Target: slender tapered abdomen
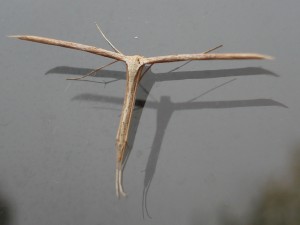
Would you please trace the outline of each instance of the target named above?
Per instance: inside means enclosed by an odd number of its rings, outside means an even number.
[[[129,130],[130,128],[130,124],[135,103],[137,87],[141,77],[142,71],[144,66],[140,62],[138,57],[132,57],[132,59],[127,62],[126,86],[126,89],[124,101],[121,115],[119,127],[117,132],[116,141],[116,193],[119,197],[119,193],[124,196],[126,195],[122,187],[122,166],[127,143]]]

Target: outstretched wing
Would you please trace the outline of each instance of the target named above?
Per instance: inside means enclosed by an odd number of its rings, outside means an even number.
[[[171,55],[165,56],[151,57],[145,59],[145,63],[150,64],[158,63],[175,62],[180,61],[199,60],[244,60],[259,59],[257,60],[264,59],[272,59],[272,57],[270,56],[254,53],[208,53],[210,54],[205,53],[201,53],[199,54],[183,54]]]
[[[60,40],[42,37],[37,36],[25,35],[16,35],[12,36],[8,36],[10,37],[19,38],[17,39],[23,40],[41,43],[43,44],[52,45],[68,48],[74,49],[87,52],[94,54],[99,55],[117,60],[124,61],[125,61],[125,56],[119,53],[113,52],[103,49],[92,46],[85,45],[77,43]]]

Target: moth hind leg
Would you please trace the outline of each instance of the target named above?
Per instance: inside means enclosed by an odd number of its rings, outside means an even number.
[[[117,151],[116,166],[116,178],[115,180],[116,194],[118,198],[121,195],[123,197],[127,196],[123,188],[122,182],[123,172],[123,160],[126,146],[126,142],[125,144],[117,143],[116,146]]]

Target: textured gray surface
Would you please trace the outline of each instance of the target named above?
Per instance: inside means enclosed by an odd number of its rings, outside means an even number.
[[[0,9],[1,36],[0,55],[0,222],[6,225],[11,224],[160,224],[244,224],[259,219],[259,204],[265,191],[265,186],[272,180],[287,180],[292,149],[299,138],[300,129],[299,74],[300,43],[299,32],[299,1],[260,1],[216,0],[210,1],[180,0],[130,1],[12,0],[2,1]],[[234,61],[192,62],[172,73],[168,72],[181,65],[176,63],[154,66],[144,79],[142,84],[149,94],[140,89],[139,98],[146,101],[144,108],[136,111],[131,138],[132,149],[124,173],[124,186],[129,195],[127,199],[118,200],[115,196],[114,183],[114,166],[115,157],[114,144],[124,90],[124,66],[120,63],[98,73],[97,82],[79,82],[65,81],[67,77],[85,73],[110,61],[104,58],[72,50],[9,39],[5,35],[20,34],[31,34],[78,42],[110,49],[96,29],[94,22],[98,22],[112,42],[124,53],[151,56],[179,53],[190,53],[201,52],[220,44],[225,46],[218,52],[259,52],[275,56],[275,61]],[[147,193],[147,208],[152,218],[143,217],[143,193]]]

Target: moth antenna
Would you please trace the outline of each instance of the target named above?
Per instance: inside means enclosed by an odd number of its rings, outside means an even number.
[[[115,51],[116,52],[121,54],[124,55],[124,54],[117,49],[108,39],[104,34],[98,24],[95,22],[96,26],[98,30],[104,38]]]

